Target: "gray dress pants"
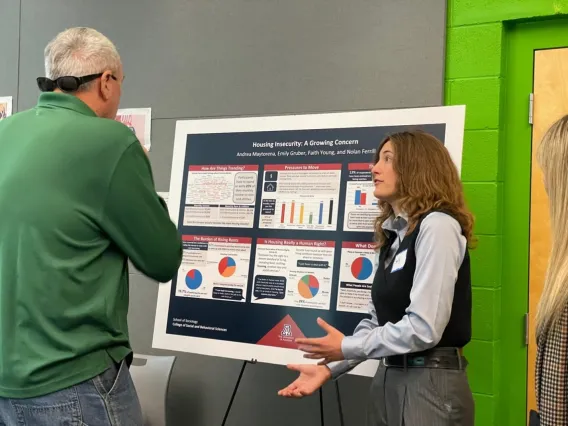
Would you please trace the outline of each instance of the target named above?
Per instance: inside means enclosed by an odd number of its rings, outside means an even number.
[[[474,426],[474,401],[465,370],[442,369],[410,367],[406,369],[385,366],[382,361],[372,382],[367,417],[367,426]]]

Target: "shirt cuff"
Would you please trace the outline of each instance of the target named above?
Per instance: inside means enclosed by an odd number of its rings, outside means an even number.
[[[367,358],[363,350],[362,345],[361,339],[357,336],[345,336],[342,341],[341,347],[344,358],[347,359],[362,360]]]
[[[347,360],[346,360],[334,362],[327,364],[327,366],[331,372],[331,376],[332,380],[336,380],[337,379],[348,371],[350,368],[349,364]]]
[[[332,362],[326,365],[331,372],[331,379],[335,381],[351,370],[361,362],[357,360],[341,360],[343,361]]]

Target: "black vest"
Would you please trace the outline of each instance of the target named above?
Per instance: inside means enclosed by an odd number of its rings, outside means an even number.
[[[379,327],[389,322],[394,324],[402,319],[410,303],[410,294],[413,284],[413,279],[416,266],[416,260],[415,245],[422,222],[429,212],[421,218],[413,231],[405,236],[389,266],[385,270],[385,258],[397,236],[394,232],[387,231],[390,238],[388,242],[381,248],[378,267],[372,286],[372,298],[376,311]],[[440,341],[436,347],[463,347],[471,340],[471,322],[472,308],[470,262],[469,253],[466,249],[464,259],[459,269],[455,289],[450,319]],[[407,249],[406,260],[403,267],[395,272],[391,272],[397,255]]]

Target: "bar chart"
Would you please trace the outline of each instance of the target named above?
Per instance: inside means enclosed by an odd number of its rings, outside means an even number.
[[[280,224],[319,225],[334,225],[334,199],[316,202],[309,201],[301,202],[297,202],[294,200],[288,201],[282,200],[280,203]]]
[[[265,183],[263,187],[261,213],[259,228],[311,230],[337,230],[337,224],[339,192],[341,174],[341,164],[308,164],[304,165],[276,165],[265,168]]]
[[[353,181],[347,182],[346,191],[346,196],[344,226],[344,230],[349,231],[373,231],[374,227],[374,221],[378,214],[378,201],[373,194],[374,189],[374,185],[372,181]]]
[[[373,186],[369,192],[371,193],[368,195],[368,188],[363,188],[355,189],[354,200],[354,205],[374,205],[378,205],[378,201],[374,197],[372,192]],[[369,204],[368,203],[369,200]]]

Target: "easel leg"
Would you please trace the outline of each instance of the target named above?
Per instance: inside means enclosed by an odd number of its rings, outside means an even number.
[[[341,400],[339,386],[339,384],[337,380],[335,382],[336,393],[338,408],[339,409],[340,423],[341,426],[345,426]]]
[[[228,406],[226,410],[224,418],[221,426],[225,426],[230,411],[236,395],[236,393],[240,384],[244,371],[246,366],[249,361],[243,361],[243,364],[239,375],[235,386]]]
[[[323,391],[321,386],[319,389],[320,411],[321,426],[324,426],[324,416],[323,397]]]

